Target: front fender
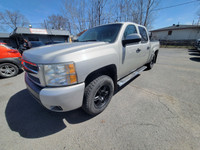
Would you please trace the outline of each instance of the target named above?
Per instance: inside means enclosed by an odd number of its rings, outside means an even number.
[[[84,82],[87,76],[94,71],[109,65],[114,64],[117,66],[117,65],[119,62],[119,57],[116,52],[114,48],[110,48],[99,51],[95,51],[91,53],[89,53],[82,55],[82,57],[86,57],[86,59],[80,59],[80,61],[78,62],[76,62],[76,66],[78,81],[80,82]]]

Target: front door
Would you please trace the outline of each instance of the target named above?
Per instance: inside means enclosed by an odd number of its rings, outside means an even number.
[[[121,69],[122,77],[130,73],[135,70],[139,67],[139,54],[138,49],[140,48],[140,44],[138,43],[132,43],[127,45],[123,47],[122,48],[122,60]],[[130,34],[138,33],[137,32],[136,27],[133,25],[128,25],[125,30],[124,32],[123,39],[127,39],[125,38]]]

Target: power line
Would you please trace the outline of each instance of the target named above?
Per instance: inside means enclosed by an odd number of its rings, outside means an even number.
[[[189,4],[194,3],[199,1],[200,2],[199,0],[193,0],[195,1],[191,1],[187,2],[174,5],[169,6],[156,9],[152,10],[154,11],[157,11],[170,8],[176,7]]]

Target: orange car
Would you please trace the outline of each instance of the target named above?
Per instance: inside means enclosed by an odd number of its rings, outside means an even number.
[[[17,75],[22,66],[21,63],[21,54],[17,51],[19,50],[16,50],[6,45],[6,43],[0,43],[0,77],[11,77]]]

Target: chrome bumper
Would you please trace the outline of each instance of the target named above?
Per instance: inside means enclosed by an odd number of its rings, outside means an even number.
[[[64,87],[46,88],[48,87],[43,88],[35,84],[28,78],[27,74],[25,74],[25,80],[27,87],[27,88],[33,97],[46,108],[53,111],[60,112],[68,111],[76,109],[82,106],[84,92],[85,84],[83,83],[78,84],[70,86]]]

